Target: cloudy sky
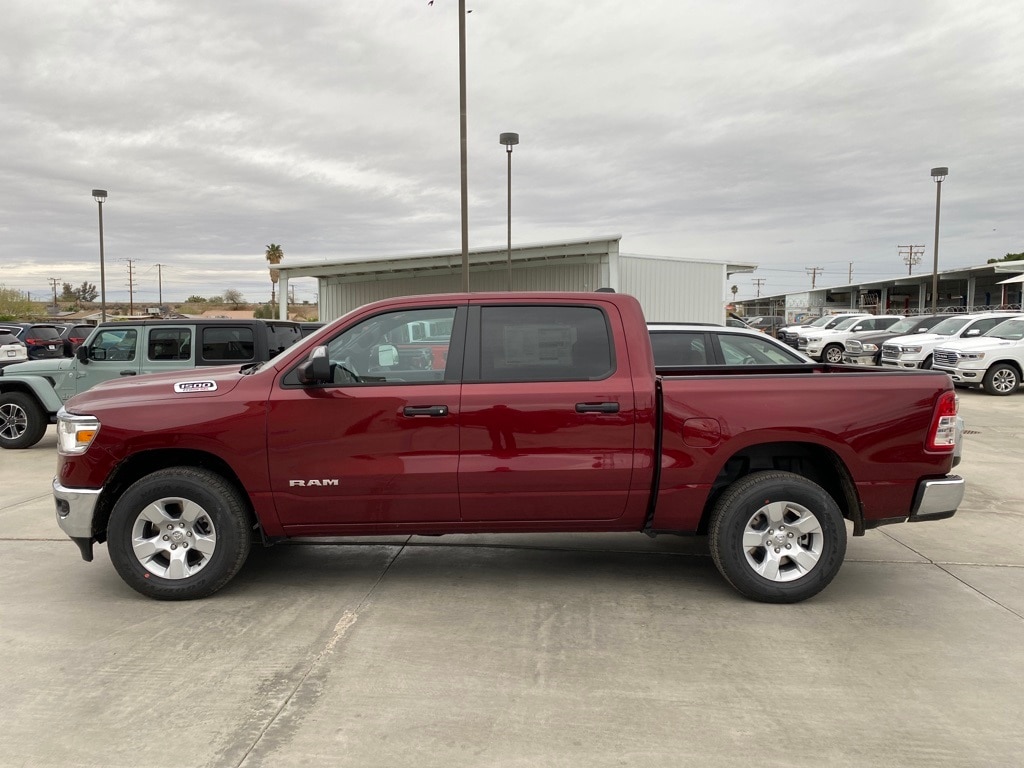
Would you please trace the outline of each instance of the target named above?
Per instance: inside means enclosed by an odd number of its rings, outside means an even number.
[[[513,240],[523,244],[621,233],[622,252],[758,263],[755,274],[735,277],[740,298],[783,292],[810,287],[809,268],[818,267],[817,286],[905,275],[897,245],[926,245],[918,274],[931,271],[935,199],[930,167],[951,168],[942,190],[941,269],[972,265],[1024,249],[1024,17],[1018,0],[860,0],[846,4],[804,0],[467,0],[470,247],[500,246],[506,239],[506,156],[497,136],[515,130],[522,139],[513,156]],[[50,281],[99,283],[97,207],[89,192],[98,187],[110,191],[104,210],[108,300],[128,299],[128,263],[134,267],[136,302],[156,301],[160,273],[165,302],[237,288],[252,302],[270,298],[264,246],[281,243],[287,265],[345,257],[434,252],[460,249],[458,41],[458,0],[135,0],[7,0],[0,38],[0,230],[3,240],[0,284],[43,297]],[[315,283],[297,284],[297,299],[315,299]]]

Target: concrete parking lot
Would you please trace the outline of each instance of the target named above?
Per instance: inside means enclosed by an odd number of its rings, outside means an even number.
[[[881,528],[851,541],[847,561],[834,583],[815,599],[793,606],[766,606],[742,599],[719,577],[700,540],[632,535],[406,537],[335,544],[292,544],[255,552],[240,575],[216,597],[195,603],[158,603],[139,596],[118,579],[102,545],[88,564],[55,524],[49,486],[56,460],[53,429],[33,450],[0,452],[0,766],[737,766],[1020,766],[1024,760],[1024,490],[1020,481],[1024,394],[1001,399],[968,390],[960,395],[968,430],[960,472],[969,482],[966,500],[953,520]]]

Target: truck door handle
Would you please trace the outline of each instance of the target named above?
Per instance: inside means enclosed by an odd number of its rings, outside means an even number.
[[[618,403],[614,402],[604,402],[600,403],[577,403],[575,409],[577,413],[618,413],[620,408]]]
[[[137,374],[137,372],[133,370],[124,370],[120,372],[121,377],[122,376],[133,376]]]
[[[449,411],[448,407],[443,405],[437,406],[408,406],[403,409],[403,415],[410,417],[424,416],[433,417],[443,417],[448,415]]]

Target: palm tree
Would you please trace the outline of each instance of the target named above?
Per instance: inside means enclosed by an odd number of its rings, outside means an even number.
[[[265,256],[268,262],[272,265],[278,265],[282,260],[284,255],[281,246],[278,244],[272,243],[266,246]],[[271,305],[275,302],[275,296],[276,288],[279,278],[279,270],[271,268],[270,273],[272,285]]]

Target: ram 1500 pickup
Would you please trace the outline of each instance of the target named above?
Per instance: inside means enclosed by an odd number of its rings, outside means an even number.
[[[635,531],[707,535],[715,566],[741,594],[764,602],[795,602],[816,594],[834,578],[845,556],[848,520],[854,536],[880,524],[941,519],[953,515],[963,496],[964,480],[950,473],[959,439],[957,400],[948,376],[924,370],[898,374],[809,363],[762,366],[715,365],[656,369],[642,309],[631,296],[597,292],[432,295],[391,299],[363,306],[259,367],[157,374],[108,382],[70,400],[58,417],[58,471],[53,483],[58,524],[91,561],[94,542],[105,542],[115,569],[132,588],[155,599],[187,599],[212,595],[237,573],[255,540],[267,544],[294,537],[490,532]]]

